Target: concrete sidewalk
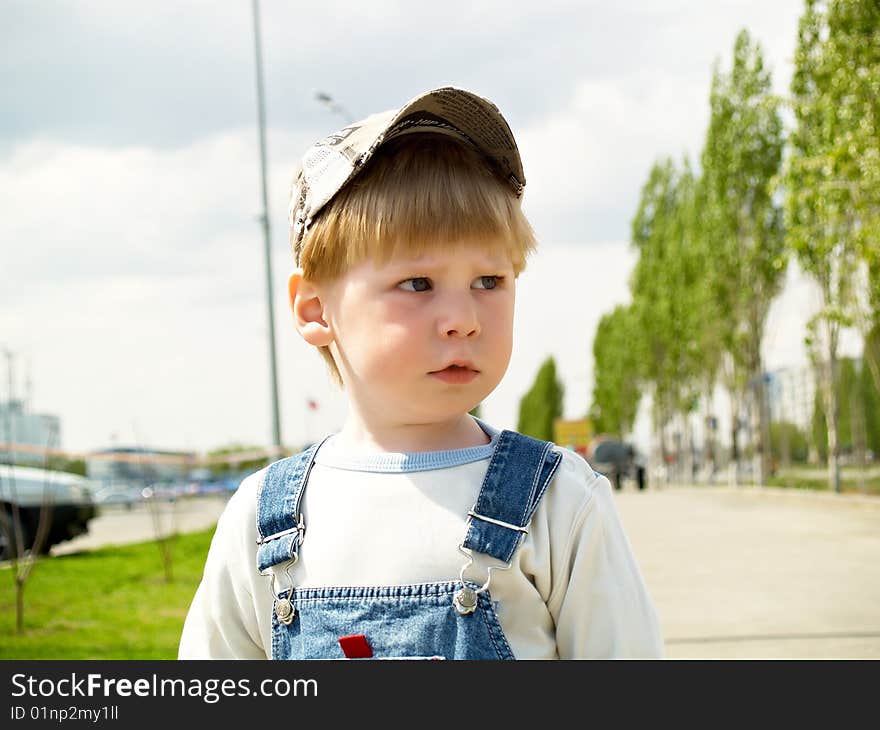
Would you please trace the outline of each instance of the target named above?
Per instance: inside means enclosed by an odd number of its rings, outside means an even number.
[[[659,612],[669,658],[880,658],[880,498],[772,488],[708,487],[652,487],[644,492],[626,489],[614,493],[624,524]]]

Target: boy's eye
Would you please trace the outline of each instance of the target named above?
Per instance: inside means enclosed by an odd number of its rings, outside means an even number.
[[[496,288],[499,281],[503,279],[503,277],[492,275],[488,276],[484,276],[480,277],[475,281],[479,282],[479,286],[476,288],[492,289]]]
[[[408,279],[398,284],[398,287],[410,291],[417,291],[415,292],[427,291],[430,287],[430,279],[423,277],[418,277],[416,278]],[[408,286],[412,283],[412,287]]]
[[[397,286],[407,291],[422,292],[432,289],[431,279],[424,277],[417,277],[402,281]],[[488,290],[494,289],[504,277],[495,275],[479,276],[475,281],[475,288],[480,288]]]

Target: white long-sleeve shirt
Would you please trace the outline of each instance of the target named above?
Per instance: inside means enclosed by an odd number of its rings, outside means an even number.
[[[492,570],[489,588],[503,630],[517,659],[585,658],[657,658],[663,656],[663,642],[658,618],[615,506],[609,480],[594,473],[582,456],[562,447],[563,460],[532,519],[529,529],[508,570]],[[467,513],[475,504],[498,432],[480,421],[493,440],[488,446],[441,452],[355,456],[337,452],[332,437],[319,450],[304,493],[303,506],[306,532],[298,563],[288,571],[296,587],[397,585],[457,579],[466,559],[457,549],[465,537]],[[273,602],[268,576],[259,575],[256,567],[257,533],[256,516],[258,487],[266,472],[265,468],[247,477],[230,499],[219,520],[200,583],[187,616],[179,647],[179,658],[270,658]],[[478,559],[464,575],[481,583],[485,580],[485,561]],[[280,586],[290,585],[282,566],[275,566]]]

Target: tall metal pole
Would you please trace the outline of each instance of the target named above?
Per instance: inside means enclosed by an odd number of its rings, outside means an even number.
[[[7,445],[7,457],[9,465],[15,465],[15,455],[12,450],[11,444],[15,441],[12,426],[12,405],[14,398],[14,384],[13,367],[14,353],[8,348],[4,347],[3,352],[7,360],[8,382],[8,398],[5,409],[4,437],[3,440]]]
[[[252,5],[254,24],[256,64],[257,99],[258,111],[263,210],[261,217],[264,235],[266,270],[266,281],[271,377],[271,387],[274,447],[280,454],[281,442],[278,395],[273,299],[269,214],[267,194],[266,171],[265,130],[260,32],[258,0],[253,0]]]

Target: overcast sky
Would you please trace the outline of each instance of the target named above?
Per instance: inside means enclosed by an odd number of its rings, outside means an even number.
[[[261,203],[251,2],[153,2],[7,0],[0,7],[2,113],[0,117],[0,346],[15,352],[15,394],[23,396],[30,375],[33,410],[61,415],[63,447],[76,450],[128,444],[203,450],[234,442],[271,444],[269,368],[263,239],[257,220]],[[483,405],[483,416],[500,428],[515,428],[518,403],[545,357],[554,355],[566,388],[565,417],[578,418],[588,409],[592,384],[592,338],[600,316],[628,298],[627,280],[635,258],[628,244],[630,222],[650,166],[660,156],[698,158],[706,126],[712,63],[728,67],[736,33],[744,27],[761,43],[778,92],[787,91],[802,0],[642,0],[627,2],[336,2],[304,3],[263,0],[261,5],[276,328],[283,440],[292,446],[342,426],[345,399],[327,378],[321,359],[294,332],[286,300],[286,279],[292,265],[287,246],[286,195],[295,160],[312,141],[345,124],[343,117],[315,100],[316,90],[328,93],[354,118],[395,107],[429,88],[456,84],[486,96],[498,105],[518,138],[527,177],[524,207],[539,235],[541,249],[519,281],[514,354],[506,379]],[[769,368],[803,362],[803,325],[817,303],[808,284],[795,275],[771,316],[765,350]],[[319,402],[317,413],[304,409],[309,397]],[[0,399],[7,398],[5,362]]]

